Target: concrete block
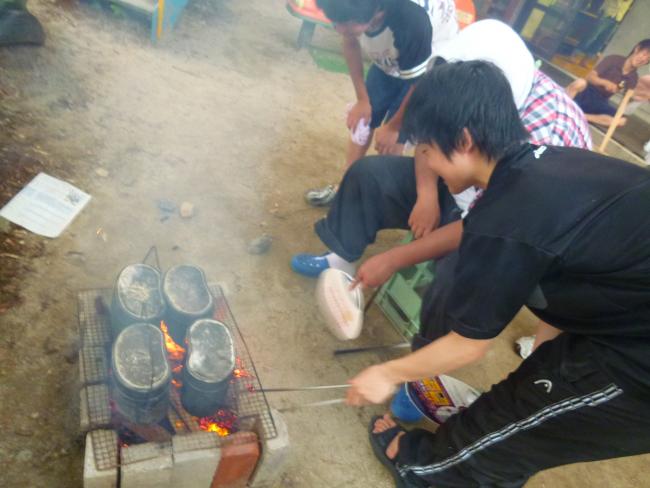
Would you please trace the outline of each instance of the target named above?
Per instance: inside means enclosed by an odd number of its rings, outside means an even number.
[[[80,429],[83,434],[93,429],[109,426],[111,421],[111,415],[109,399],[109,390],[107,385],[103,384],[99,385],[94,385],[83,387],[80,391]]]
[[[171,483],[173,468],[173,461],[171,444],[167,443],[153,443],[148,443],[123,447],[121,451],[122,462],[121,471],[121,479],[120,488],[163,488],[172,487]]]
[[[98,469],[95,460],[95,453],[90,432],[86,436],[84,464],[84,488],[116,488],[118,485],[118,469],[117,464],[111,468],[102,470]],[[100,434],[104,436],[110,441],[112,440],[117,447],[117,433],[113,431],[100,431]],[[118,448],[115,447],[116,453]]]
[[[277,436],[270,439],[262,439],[261,454],[255,470],[252,476],[249,484],[250,488],[271,488],[279,479],[284,471],[289,452],[289,435],[287,425],[283,416],[276,409],[271,409],[272,416],[277,432]]]
[[[259,445],[257,435],[253,432],[240,432],[230,435],[223,443],[221,449],[221,459],[216,473],[212,483],[211,488],[245,488],[257,464],[260,453]]]
[[[220,461],[221,452],[219,446],[219,440],[215,433],[205,432],[195,432],[176,435],[172,440],[173,469],[172,484],[173,488],[210,488],[213,479]]]

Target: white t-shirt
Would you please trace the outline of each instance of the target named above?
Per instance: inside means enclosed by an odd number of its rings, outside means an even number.
[[[385,19],[383,24],[377,31],[364,33],[359,40],[363,49],[376,66],[390,76],[406,80],[413,80],[425,74],[432,56],[432,45],[448,39],[457,34],[458,28],[455,13],[455,5],[453,0],[392,0],[385,5]]]

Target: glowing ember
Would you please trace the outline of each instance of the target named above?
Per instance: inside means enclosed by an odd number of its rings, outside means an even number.
[[[237,418],[235,414],[230,411],[224,410],[218,410],[215,415],[198,419],[200,429],[208,432],[212,432],[216,433],[220,436],[227,436],[233,431]]]
[[[178,389],[182,388],[182,382],[180,380],[174,379],[173,378],[172,382],[171,382],[174,387]]]
[[[169,334],[167,326],[164,321],[161,321],[160,328],[164,335],[165,345],[170,359],[176,361],[182,361],[184,357],[185,353],[185,349],[181,346],[175,343]]]
[[[225,428],[220,426],[216,423],[206,422],[202,419],[200,423],[200,428],[205,431],[209,432],[213,432],[222,437],[229,436],[229,431]]]
[[[242,360],[240,357],[236,357],[236,367],[233,371],[233,376],[236,378],[240,378],[253,377],[253,375],[244,368],[244,365]]]

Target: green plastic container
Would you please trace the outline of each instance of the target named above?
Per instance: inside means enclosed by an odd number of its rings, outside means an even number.
[[[420,312],[422,304],[422,296],[435,277],[435,261],[428,261],[402,270],[395,274],[381,289],[375,301],[387,317],[404,337],[409,340],[419,331],[420,323]],[[411,233],[402,242],[403,244],[413,241]]]

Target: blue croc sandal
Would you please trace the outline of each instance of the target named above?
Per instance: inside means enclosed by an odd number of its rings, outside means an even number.
[[[385,452],[391,442],[403,429],[397,425],[380,433],[373,433],[374,426],[376,422],[382,416],[376,416],[371,419],[369,426],[369,439],[374,453],[377,458],[391,473],[396,483],[396,488],[414,488],[414,485],[411,484],[400,475],[397,469],[395,461],[388,458]]]
[[[317,277],[324,271],[330,267],[329,263],[325,255],[320,256],[311,254],[297,254],[292,257],[291,262],[291,268],[297,273],[309,277]]]

